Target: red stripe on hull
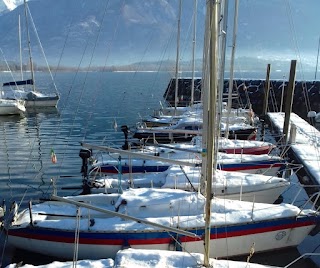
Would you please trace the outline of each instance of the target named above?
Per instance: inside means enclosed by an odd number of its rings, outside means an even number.
[[[223,149],[223,151],[229,154],[249,154],[258,155],[265,154],[269,154],[272,149],[272,147],[266,146],[264,146],[262,147],[243,148],[233,148]]]
[[[225,232],[216,234],[217,233],[212,233],[210,237],[212,240],[216,239],[225,238],[229,238],[242,236],[275,231],[295,228],[309,226],[316,224],[312,221],[304,221],[302,222],[290,223],[277,226],[261,227],[253,229],[254,228],[247,228],[246,230],[232,231]],[[67,243],[74,243],[74,237],[65,237],[49,235],[44,235],[26,234],[19,232],[15,234],[9,231],[9,235],[16,237],[28,238],[29,239],[42,240],[54,242]],[[95,239],[89,238],[83,238],[79,237],[79,244],[105,245],[123,245],[126,239],[107,239],[99,238]],[[144,239],[128,239],[127,243],[132,246],[134,245],[159,244],[168,244],[173,240],[169,237],[164,238]],[[178,238],[180,242],[186,242],[199,241],[203,239],[198,238],[194,238],[183,236]]]

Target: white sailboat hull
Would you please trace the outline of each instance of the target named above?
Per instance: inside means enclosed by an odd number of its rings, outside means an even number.
[[[315,226],[313,225],[294,228],[286,228],[279,230],[253,234],[248,234],[225,238],[211,238],[210,247],[210,256],[217,258],[245,255],[249,255],[250,249],[253,248],[255,252],[261,252],[298,246]],[[17,237],[10,237],[10,244],[18,248],[27,249],[37,253],[61,258],[72,259],[76,246],[78,249],[78,259],[84,259],[88,258],[93,259],[112,258],[116,255],[117,251],[126,248],[126,246],[114,244],[110,245],[103,245],[87,243],[81,243],[77,246],[72,242],[67,243],[63,242],[41,240],[29,238]],[[153,244],[141,244],[130,245],[133,248],[140,249],[175,250],[174,244],[165,243]],[[196,253],[204,253],[203,240],[191,242],[183,242],[181,245],[184,251]]]
[[[60,98],[58,94],[46,94],[35,91],[30,90],[26,88],[24,89],[16,89],[12,92],[8,91],[3,94],[3,97],[7,100],[11,100],[11,101],[16,98],[17,95],[18,97],[24,101],[24,105],[26,108],[43,107],[56,107]]]
[[[21,114],[26,111],[25,106],[17,100],[12,100],[0,99],[0,115],[12,115]]]
[[[56,107],[59,100],[59,95],[49,94],[45,94],[38,92],[32,91],[30,91],[26,93],[25,98],[26,102],[26,106],[27,108],[34,107]]]
[[[247,191],[242,193],[226,194],[221,193],[217,193],[216,196],[220,198],[224,198],[233,200],[237,200],[253,202],[266,203],[274,203],[279,197],[288,187],[289,183],[287,184],[282,183],[282,184],[279,183],[278,185],[274,185],[270,186],[270,188],[252,191]],[[239,191],[241,191],[240,188]]]
[[[58,102],[58,99],[50,99],[48,100],[27,100],[26,102],[26,106],[27,108],[38,107],[56,107]]]
[[[249,255],[251,247],[257,252],[261,252],[285,248],[292,247],[299,245],[303,240],[309,233],[314,227],[307,226],[294,229],[289,228],[285,229],[257,234],[248,235],[231,237],[225,238],[211,239],[210,246],[210,256],[217,258],[233,256],[245,255]],[[204,253],[203,248],[203,243],[200,242],[196,243],[186,243],[186,250],[189,251],[201,253]]]
[[[30,210],[26,209],[17,215],[8,230],[8,242],[11,246],[59,258],[72,259],[76,250],[79,259],[114,258],[117,251],[124,248],[129,247],[140,249],[152,249],[185,251],[199,253],[203,253],[203,236],[205,232],[204,215],[204,204],[205,198],[197,193],[168,189],[132,189],[126,191],[122,194],[78,196],[72,199],[78,201],[77,205],[87,206],[78,210],[76,205],[63,202],[46,202],[32,206],[32,224],[30,224]],[[235,201],[215,198],[212,202],[211,225],[211,253],[213,257],[222,257],[242,255],[247,255],[253,245],[255,252],[259,252],[297,246],[320,222],[320,214],[310,209],[302,210],[294,206],[286,204],[277,205]],[[117,202],[111,202],[118,197]],[[134,215],[135,220],[129,215]]]

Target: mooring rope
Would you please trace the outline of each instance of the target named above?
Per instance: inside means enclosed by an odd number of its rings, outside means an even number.
[[[75,268],[78,258],[79,244],[80,226],[80,220],[81,216],[80,209],[78,206],[76,213],[76,219],[75,236],[74,246],[73,263],[73,267]]]

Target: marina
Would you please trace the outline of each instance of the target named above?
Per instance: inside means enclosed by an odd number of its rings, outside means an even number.
[[[81,192],[81,187],[77,191],[75,186],[81,186],[81,177],[80,171],[81,161],[79,157],[80,142],[84,139],[68,132],[75,132],[65,125],[72,120],[72,107],[60,111],[42,110],[35,114],[30,112],[23,118],[2,119],[1,132],[7,139],[6,147],[2,150],[7,155],[1,162],[3,172],[1,181],[3,189],[8,189],[3,196],[10,207],[10,200],[22,200],[21,206],[26,207],[28,198],[36,200],[51,193],[52,178],[56,178],[56,186],[59,197]],[[272,253],[253,254],[252,261],[276,265],[280,263],[286,264],[304,253],[317,252],[319,235],[309,236],[297,247],[299,251],[295,250],[285,250],[277,252],[277,256],[283,256],[272,259]],[[87,127],[82,119],[76,122],[80,129],[86,129],[87,137],[85,141],[94,141],[99,144],[102,140],[109,141],[118,141],[120,147],[123,143],[123,134],[120,130],[114,131],[113,126],[114,117],[100,117],[91,123],[97,126],[93,132]],[[290,187],[283,195],[283,202],[301,205],[308,200],[308,196],[298,180],[293,180]],[[17,262],[24,260],[40,264],[47,263],[53,259],[43,256],[38,256],[36,261],[27,253],[6,248],[4,252],[7,252],[4,259]],[[125,117],[125,110],[123,116],[117,115],[117,121],[119,125],[128,125],[139,120],[139,117]],[[109,79],[118,79],[132,82],[132,74],[119,73],[103,75]],[[58,140],[47,134],[54,129],[54,122],[59,123],[64,130]],[[306,256],[303,261],[307,262],[306,267],[317,267],[316,264],[309,264],[318,262],[318,256]],[[272,133],[267,128],[265,138],[270,143],[278,144]],[[144,80],[148,79],[150,83],[154,83],[155,74],[139,74]],[[66,83],[66,78],[72,79],[72,75],[61,74],[57,84]],[[154,102],[149,105],[148,114],[157,106],[157,98],[161,98],[160,91],[159,96],[155,96]],[[102,119],[108,121],[109,130],[106,137],[104,128],[100,124]],[[57,164],[51,163],[50,152],[53,147],[57,158]],[[31,156],[32,165],[28,165],[19,155]],[[129,109],[134,109],[139,106],[129,106],[131,102],[119,101]],[[29,133],[28,143],[22,144],[23,133]],[[82,118],[84,118],[90,114],[90,110],[86,110],[84,102]],[[146,110],[142,102],[140,108],[141,114]],[[19,173],[23,174],[23,180],[19,180]],[[66,100],[62,93],[61,104]],[[158,87],[163,89],[163,83],[159,83]],[[96,110],[96,114],[101,114],[102,110]],[[24,197],[27,189],[29,198]],[[91,74],[93,79],[99,74]],[[137,85],[142,80],[136,78]],[[38,173],[43,172],[40,179]],[[296,192],[301,193],[297,198]],[[137,98],[135,104],[140,103]],[[65,147],[66,140],[69,145]],[[259,132],[257,138],[261,138]],[[18,148],[19,154],[15,154]],[[69,155],[65,159],[63,155]],[[136,110],[137,115],[140,110]],[[19,167],[15,163],[20,163]],[[289,257],[287,252],[291,252]],[[75,90],[74,94],[78,94]]]
[[[77,1],[76,9],[62,1],[23,1],[23,7],[15,3],[0,15],[5,29],[11,28],[14,17],[18,19],[20,66],[15,61],[16,53],[10,55],[11,36],[3,35],[6,49],[11,61],[4,60],[1,84],[9,89],[4,97],[11,100],[19,92],[25,111],[0,117],[0,227],[0,268],[40,266],[44,267],[152,267],[183,268],[187,267],[320,268],[320,127],[316,123],[320,117],[319,84],[316,77],[320,45],[320,38],[315,73],[311,67],[305,72],[305,58],[298,55],[283,56],[280,46],[281,62],[271,50],[267,57],[257,36],[258,30],[251,30],[244,12],[239,18],[242,34],[237,35],[240,9],[249,15],[250,4],[235,0],[231,7],[227,1],[193,1],[193,8],[189,2],[153,1],[147,4],[139,1],[125,1],[121,4],[82,0]],[[49,71],[44,71],[44,65],[34,69],[37,57],[30,42],[29,23],[33,26],[35,37],[40,42],[36,26],[42,28],[54,65],[45,64]],[[23,65],[20,29],[20,13],[24,12],[29,56],[27,65]],[[261,23],[266,36],[264,16],[268,2],[256,6],[253,27]],[[45,7],[49,7],[56,23],[52,23],[53,33],[43,17]],[[235,58],[238,39],[245,49]],[[271,34],[279,40],[274,32],[277,28],[270,19]],[[230,24],[232,19],[233,36],[226,32]],[[29,3],[39,20],[32,19]],[[292,57],[288,80],[285,70]],[[57,49],[61,44],[63,50],[58,58]],[[69,59],[64,67],[62,54]],[[237,72],[235,61],[242,66]],[[56,64],[55,74],[49,69]],[[295,82],[296,74],[303,79]],[[271,74],[271,64],[277,68]],[[295,10],[301,11],[303,7],[295,6]],[[177,59],[171,61],[173,51]],[[45,51],[40,43],[41,55]],[[233,42],[229,49],[227,40]],[[294,16],[287,11],[290,20]]]

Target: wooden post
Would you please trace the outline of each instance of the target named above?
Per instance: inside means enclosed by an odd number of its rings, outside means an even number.
[[[295,81],[296,63],[297,61],[296,60],[292,60],[291,63],[290,72],[289,81],[287,89],[286,99],[285,106],[285,116],[283,130],[283,142],[286,143],[287,143],[288,139],[289,125],[290,121],[290,116],[292,111],[293,95],[294,97]]]
[[[267,66],[267,72],[265,84],[265,90],[264,99],[263,114],[262,112],[263,117],[265,117],[267,113],[268,107],[269,92],[270,88],[270,74],[271,66],[269,63]]]
[[[292,122],[290,130],[289,143],[292,144],[296,143],[296,133],[297,129],[295,124],[293,123]]]

